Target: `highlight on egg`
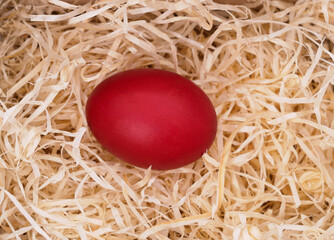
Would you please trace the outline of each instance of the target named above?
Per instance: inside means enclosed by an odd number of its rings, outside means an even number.
[[[198,160],[210,147],[214,141],[217,128],[217,120],[215,110],[210,100],[203,90],[191,81],[173,72],[156,69],[133,69],[115,74],[100,83],[93,91],[89,97],[86,106],[86,113],[87,121],[92,133],[104,148],[120,159],[135,166],[143,168],[153,167],[151,169],[163,170],[179,168]]]

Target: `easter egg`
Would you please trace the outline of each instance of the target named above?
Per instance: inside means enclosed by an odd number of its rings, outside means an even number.
[[[105,149],[118,158],[128,163],[141,168],[153,167],[151,169],[163,170],[179,168],[195,161],[211,146],[215,138],[217,123],[215,110],[207,95],[193,82],[175,73],[157,69],[133,69],[115,74],[100,83],[92,92],[88,99],[86,106],[86,118],[92,133]]]

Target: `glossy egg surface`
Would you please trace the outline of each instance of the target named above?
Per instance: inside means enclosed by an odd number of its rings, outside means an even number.
[[[100,83],[93,91],[89,97],[86,107],[86,115],[88,124],[96,139],[111,153],[122,160],[138,167],[163,170],[172,169],[184,166],[197,160],[210,147],[214,140],[217,126],[217,121],[214,107],[205,93],[191,81],[175,73],[163,70],[153,69],[134,69],[115,74]]]

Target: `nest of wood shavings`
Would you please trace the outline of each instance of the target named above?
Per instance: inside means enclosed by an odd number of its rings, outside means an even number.
[[[233,239],[334,239],[334,233],[334,40],[334,0],[299,0],[296,4],[282,1],[257,1],[248,6],[237,6],[218,4],[210,0],[153,1],[135,0],[97,1],[83,5],[68,4],[60,0],[42,0],[26,1],[2,0],[0,6],[0,239]],[[87,98],[93,89],[108,76],[120,71],[139,67],[158,68],[174,71],[192,80],[206,92],[215,106],[218,118],[218,132],[213,146],[195,163],[179,169],[167,171],[154,171],[135,168],[122,162],[103,149],[89,131],[85,118],[84,109]]]

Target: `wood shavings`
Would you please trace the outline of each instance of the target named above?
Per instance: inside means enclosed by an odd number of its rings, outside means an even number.
[[[300,1],[295,4],[285,1],[251,1],[244,5],[228,5],[209,0],[145,1],[141,0],[93,1],[47,0],[29,1],[4,0],[0,4],[0,171],[0,239],[237,239],[332,239],[334,235],[333,221],[334,195],[334,42],[334,0]],[[90,133],[84,114],[84,107],[90,93],[105,78],[124,69],[143,68],[158,68],[174,71],[192,80],[207,93],[215,107],[219,123],[216,139],[212,147],[196,162],[183,168],[162,172],[140,169],[127,165],[105,151]]]

